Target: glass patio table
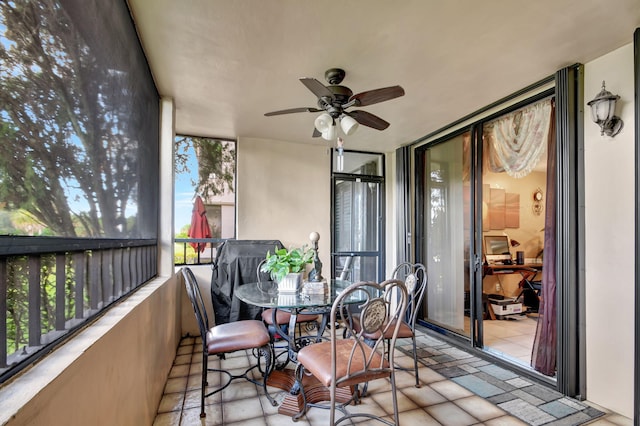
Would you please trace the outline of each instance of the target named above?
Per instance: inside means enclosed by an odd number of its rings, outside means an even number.
[[[297,351],[305,346],[322,340],[332,306],[338,295],[352,283],[347,280],[328,280],[326,291],[321,294],[307,293],[304,288],[294,293],[284,293],[278,292],[277,284],[271,281],[250,283],[239,286],[235,289],[234,295],[244,302],[253,305],[273,309],[273,323],[277,333],[287,342],[287,361],[277,367],[270,374],[266,384],[288,391],[278,410],[280,414],[292,416],[300,412],[303,407],[303,399],[299,395],[300,385],[297,381],[293,370],[285,368],[289,361],[297,362]],[[327,389],[312,376],[303,377],[306,401],[312,403],[327,400],[330,396]],[[322,315],[322,319],[315,335],[309,334],[295,336],[297,315],[302,313]],[[287,330],[277,323],[276,317],[278,309],[292,313]],[[336,396],[338,402],[347,402],[352,398],[351,391],[349,387],[338,389]],[[360,303],[367,299],[364,290],[353,294],[347,303]]]
[[[302,347],[321,340],[328,321],[328,314],[334,301],[341,292],[350,285],[350,281],[332,279],[327,281],[325,292],[318,294],[308,293],[303,286],[299,291],[290,293],[279,292],[276,283],[271,281],[248,283],[237,287],[234,293],[240,300],[248,304],[273,309],[273,324],[277,333],[288,343],[288,359],[295,362],[298,350]],[[309,315],[321,315],[322,319],[315,335],[295,335],[297,316],[302,313]],[[291,313],[290,321],[286,328],[276,322],[276,317],[278,309]],[[354,296],[351,303],[357,303],[364,300],[364,293],[362,297]]]

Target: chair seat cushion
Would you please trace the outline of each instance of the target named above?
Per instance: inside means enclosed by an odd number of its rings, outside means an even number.
[[[365,361],[374,351],[369,346],[363,345],[354,351],[350,371],[347,371],[355,341],[351,339],[336,340],[336,368],[337,386],[342,387],[390,376],[390,371],[386,369],[390,364],[378,352],[373,353],[369,371],[365,374],[360,375],[344,380],[348,374],[352,375],[364,371]],[[331,341],[326,341],[303,347],[299,352],[297,358],[307,371],[311,373],[325,386],[330,386],[332,377],[331,364]],[[385,370],[376,372],[375,368],[383,367]]]
[[[290,312],[278,309],[276,313],[276,320],[278,325],[284,325],[288,324],[290,320],[291,314]],[[296,323],[300,323],[317,321],[318,315],[316,314],[298,314],[296,318]],[[273,309],[269,308],[262,312],[262,319],[265,323],[269,325],[273,325]]]
[[[413,337],[414,333],[409,324],[404,321],[402,321],[399,328],[397,338],[409,338]],[[353,326],[354,330],[358,333],[361,331],[361,327],[359,319],[359,316],[353,316]],[[393,334],[394,329],[396,320],[394,320],[391,325],[387,330],[385,334],[385,339],[391,339]],[[374,340],[378,338],[379,332],[375,333],[364,333],[365,337],[369,338]]]
[[[232,352],[239,350],[250,349],[263,346],[270,342],[270,337],[267,329],[261,321],[255,320],[244,320],[215,326],[208,331],[206,336],[207,342],[207,349],[209,354],[218,354]]]

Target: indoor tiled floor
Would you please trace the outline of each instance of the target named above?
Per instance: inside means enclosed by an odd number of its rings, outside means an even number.
[[[418,344],[422,366],[420,372],[421,388],[414,388],[413,372],[400,371],[396,373],[400,422],[405,425],[574,425],[587,423],[598,426],[611,425],[633,425],[632,420],[613,414],[606,415],[585,403],[571,399],[452,346],[425,330],[419,333]],[[166,384],[165,393],[160,403],[154,425],[281,425],[294,424],[290,417],[278,413],[278,407],[273,407],[264,396],[261,388],[247,381],[236,381],[223,391],[206,399],[206,419],[199,419],[200,408],[201,346],[199,339],[185,338],[178,349],[174,365]],[[369,394],[360,405],[349,408],[386,415],[390,413],[391,392],[388,380],[370,382]],[[328,422],[328,411],[311,408],[307,415],[295,424],[325,426]],[[243,353],[229,355],[223,362],[226,369],[239,369],[248,365],[250,355]],[[410,366],[412,361],[404,345],[397,353],[398,364]],[[279,403],[284,397],[286,392],[269,386],[269,391]],[[209,380],[212,387],[220,380],[210,373]],[[210,365],[221,362],[215,357],[211,357]],[[367,421],[357,424],[368,424],[373,422]]]
[[[484,342],[485,346],[502,353],[519,362],[526,366],[530,365],[531,356],[533,343],[537,325],[537,314],[523,315],[514,316],[510,319],[500,320],[487,320],[483,321],[484,336]]]

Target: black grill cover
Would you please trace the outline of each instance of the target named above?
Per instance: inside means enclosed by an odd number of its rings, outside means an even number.
[[[211,290],[212,302],[215,314],[215,324],[221,324],[248,319],[260,319],[262,308],[257,306],[249,305],[241,301],[233,294],[236,287],[243,284],[257,281],[257,268],[259,263],[265,259],[267,251],[273,253],[276,248],[284,248],[280,240],[228,240],[218,247],[216,259],[213,263],[213,267],[211,283]]]

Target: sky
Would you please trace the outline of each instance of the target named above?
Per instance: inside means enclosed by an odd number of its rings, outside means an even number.
[[[178,174],[175,175],[175,182],[174,209],[175,213],[174,220],[174,232],[177,234],[184,225],[189,225],[191,221],[191,217],[195,193],[195,189],[191,181],[197,180],[197,172],[198,168],[194,150],[190,147],[188,151],[189,157],[187,164],[188,173]]]

